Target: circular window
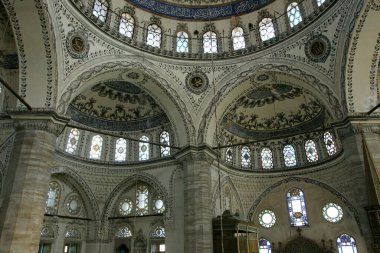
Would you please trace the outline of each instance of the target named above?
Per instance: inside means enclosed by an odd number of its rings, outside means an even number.
[[[127,215],[131,213],[132,209],[132,201],[129,199],[127,198],[120,201],[119,208],[119,213],[122,215]]]
[[[161,196],[155,196],[153,199],[154,206],[153,207],[153,211],[156,213],[163,213],[165,211],[165,207],[164,202]]]
[[[342,208],[338,205],[334,203],[327,203],[323,208],[323,217],[328,221],[333,223],[337,222],[341,220],[343,216],[343,212]]]
[[[79,213],[81,209],[81,206],[80,201],[78,197],[74,195],[74,196],[69,197],[69,198],[66,203],[66,207],[69,213],[75,215]]]
[[[272,211],[268,210],[263,210],[259,215],[259,221],[260,225],[266,228],[270,228],[271,227],[275,224],[276,220],[275,214]]]

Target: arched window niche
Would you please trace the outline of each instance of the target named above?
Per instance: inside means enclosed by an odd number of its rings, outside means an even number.
[[[218,52],[217,39],[217,34],[213,31],[208,31],[203,34],[203,52],[206,53],[216,53]]]
[[[149,26],[148,24],[147,31],[146,44],[151,46],[153,47],[160,48],[161,46],[161,36],[162,31],[160,27],[156,24],[150,24]]]
[[[357,250],[356,242],[354,238],[347,234],[341,234],[337,239],[337,244],[338,252],[341,253],[355,253],[359,252]]]
[[[298,3],[297,2],[293,2],[289,4],[287,8],[287,13],[289,25],[292,28],[296,26],[303,21],[303,20],[300,8]]]
[[[133,36],[135,19],[134,18],[132,15],[126,12],[125,12],[121,14],[120,22],[119,23],[119,31],[120,35],[130,38],[134,37]]]
[[[308,226],[309,222],[308,221],[308,216],[306,206],[306,204],[303,191],[301,189],[297,188],[292,188],[294,189],[289,190],[286,195],[287,200],[288,210],[290,222],[290,226],[295,227]]]
[[[92,13],[97,19],[104,23],[106,21],[109,7],[109,5],[108,1],[104,0],[95,0],[93,4],[93,8]]]
[[[178,33],[177,31],[176,44],[176,52],[181,53],[188,53],[189,51],[189,34],[184,31],[179,31]]]
[[[232,30],[231,34],[233,45],[233,47],[234,51],[242,49],[245,49],[246,45],[245,42],[244,31],[242,27],[236,27]]]

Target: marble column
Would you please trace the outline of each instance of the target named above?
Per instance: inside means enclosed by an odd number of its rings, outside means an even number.
[[[212,253],[212,222],[211,179],[210,164],[212,160],[205,150],[200,151],[189,151],[179,159],[183,165],[184,198],[184,253]]]
[[[16,131],[9,165],[6,171],[4,189],[5,195],[0,215],[0,253],[38,252],[40,237],[40,232],[42,227],[44,215],[44,208],[51,174],[50,171],[54,159],[56,138],[64,127],[65,119],[60,118],[52,112],[40,112],[24,113],[9,113],[14,120]]]

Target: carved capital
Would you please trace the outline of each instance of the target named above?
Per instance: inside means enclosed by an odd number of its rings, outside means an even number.
[[[14,124],[17,131],[24,130],[36,130],[45,131],[55,135],[55,136],[59,136],[63,130],[66,124],[68,123],[69,119],[58,115],[53,111],[41,110],[35,110],[31,111],[9,111],[8,113],[13,120],[14,120]]]

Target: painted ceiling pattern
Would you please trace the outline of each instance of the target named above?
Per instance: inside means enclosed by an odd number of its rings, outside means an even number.
[[[169,121],[166,115],[150,95],[135,85],[127,81],[106,81],[97,84],[78,95],[71,103],[69,107],[68,113],[74,121],[94,127],[109,130],[124,131],[133,131],[151,128],[161,125]],[[134,75],[132,71],[129,75]]]
[[[222,126],[227,131],[243,138],[266,137],[288,133],[296,133],[302,131],[314,129],[317,126],[323,124],[325,116],[325,112],[324,108],[320,102],[308,92],[302,88],[287,84],[281,83],[268,83],[252,89],[247,93],[235,101],[223,117],[222,122]]]

